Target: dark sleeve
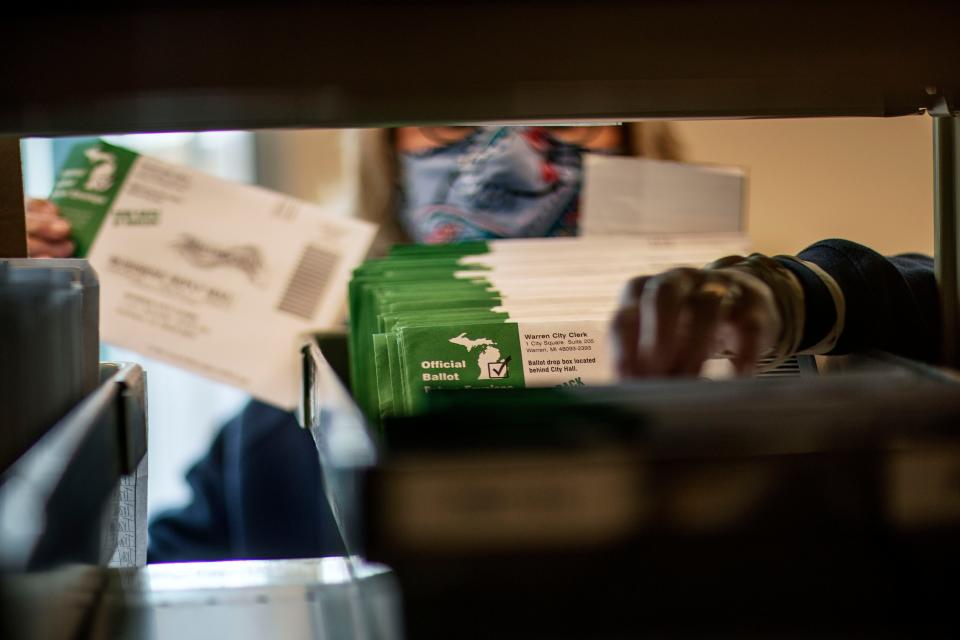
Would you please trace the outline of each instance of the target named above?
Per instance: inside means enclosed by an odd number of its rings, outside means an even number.
[[[258,402],[251,402],[221,429],[208,452],[186,475],[193,496],[187,506],[158,515],[149,525],[149,562],[315,557],[343,554],[343,548],[328,504],[325,498],[316,448],[309,434],[298,426],[292,414]]]
[[[875,348],[912,358],[933,362],[938,358],[940,339],[939,299],[931,257],[915,254],[885,257],[867,247],[845,240],[832,239],[815,243],[796,256],[817,265],[836,281],[844,296],[846,307],[844,329],[832,353],[839,354]],[[781,257],[780,262],[797,276],[803,287],[805,296],[806,318],[801,349],[809,348],[821,340],[836,322],[835,306],[827,288],[815,273],[797,262]]]
[[[226,505],[224,478],[225,441],[229,430],[241,419],[238,415],[219,431],[206,455],[192,466],[185,477],[191,491],[191,501],[183,508],[164,512],[150,522],[149,533],[148,562],[197,561],[221,559],[229,554],[230,538]]]

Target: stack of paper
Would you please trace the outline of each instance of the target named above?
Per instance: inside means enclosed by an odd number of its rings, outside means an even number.
[[[386,416],[417,413],[427,392],[440,390],[574,386],[609,383],[614,378],[606,343],[608,331],[622,288],[631,277],[683,266],[697,267],[724,255],[746,253],[747,239],[738,233],[508,240],[441,246],[396,246],[387,258],[368,261],[355,271],[350,287],[352,384],[355,397],[370,420],[377,421]]]

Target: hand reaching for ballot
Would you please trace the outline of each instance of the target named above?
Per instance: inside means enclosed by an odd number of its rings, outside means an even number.
[[[63,258],[72,256],[75,248],[74,244],[70,239],[70,223],[60,216],[58,208],[51,201],[40,199],[29,199],[26,204],[26,222],[28,255],[33,258],[51,257],[56,258]]]
[[[697,269],[683,268],[633,279],[624,290],[620,308],[615,317],[612,330],[615,367],[622,378],[641,377],[697,376],[707,359],[717,354],[730,354],[735,370],[742,375],[753,373],[758,358],[777,344],[782,333],[781,314],[772,288],[760,278],[738,269]]]

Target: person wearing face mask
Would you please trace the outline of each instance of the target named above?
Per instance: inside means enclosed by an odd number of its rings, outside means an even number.
[[[380,225],[372,254],[377,256],[399,242],[443,243],[492,238],[561,236],[577,234],[583,153],[632,154],[675,161],[681,156],[678,142],[665,122],[619,126],[538,127],[532,126],[434,127],[344,131],[350,166],[346,166],[355,215]],[[159,515],[150,523],[150,562],[311,557],[345,553],[322,491],[322,482],[315,447],[306,431],[299,429],[292,414],[253,400],[220,429],[207,454],[186,474],[193,496],[185,507]],[[49,201],[33,200],[27,202],[28,243],[31,256],[67,257],[74,252],[68,225]]]
[[[372,254],[381,255],[393,244],[407,242],[451,242],[485,238],[576,234],[583,152],[639,156],[667,160],[682,160],[682,146],[668,123],[646,122],[619,126],[535,127],[416,127],[387,130],[362,129],[343,132],[345,146],[350,150],[347,171],[356,176],[349,190],[355,215],[377,224],[380,229]]]
[[[401,181],[397,196],[398,220],[408,237],[415,242],[431,244],[496,238],[567,236],[577,234],[583,153],[626,154],[630,144],[622,127],[597,126],[562,128],[528,127],[427,128],[398,131],[396,139],[399,156]]]

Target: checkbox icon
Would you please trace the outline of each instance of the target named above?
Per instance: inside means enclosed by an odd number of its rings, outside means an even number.
[[[506,358],[498,362],[487,363],[488,370],[488,374],[491,379],[503,379],[509,377],[509,364],[511,359],[511,355]]]

